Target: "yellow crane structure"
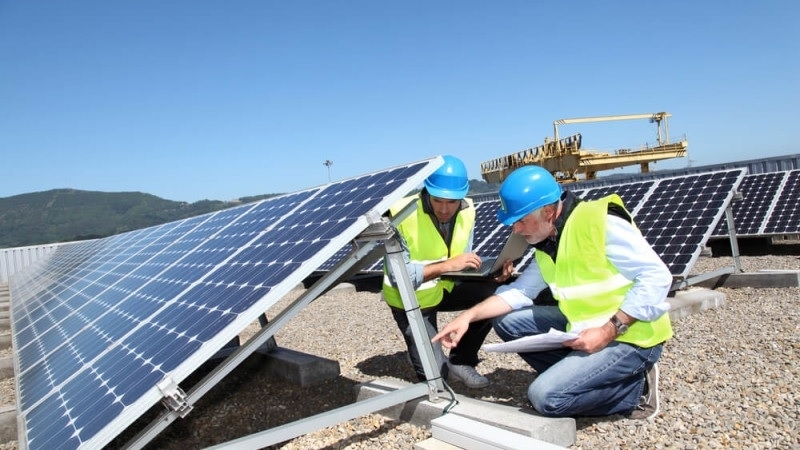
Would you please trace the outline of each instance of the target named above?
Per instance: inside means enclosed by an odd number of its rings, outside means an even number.
[[[554,138],[545,138],[544,144],[487,161],[481,163],[481,174],[485,181],[491,183],[501,183],[515,168],[533,164],[538,165],[550,171],[558,181],[564,183],[595,179],[598,172],[638,164],[642,173],[649,172],[649,164],[661,160],[686,156],[688,141],[683,137],[680,141],[671,143],[669,137],[668,117],[672,114],[665,112],[656,113],[602,116],[566,119],[560,119],[553,122],[554,130]],[[646,144],[638,149],[617,149],[613,153],[582,150],[582,137],[580,132],[564,138],[559,137],[558,126],[569,124],[628,120],[645,119],[657,124],[658,136],[657,145],[653,146]]]

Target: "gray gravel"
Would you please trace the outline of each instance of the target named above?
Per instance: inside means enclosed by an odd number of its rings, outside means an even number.
[[[800,378],[796,357],[800,351],[800,289],[721,289],[727,298],[725,306],[695,314],[674,322],[675,336],[667,345],[660,362],[662,413],[652,421],[635,421],[619,417],[578,419],[577,441],[572,449],[659,448],[701,449],[732,448],[763,449],[800,449],[800,401],[794,389]],[[333,291],[314,302],[276,335],[280,346],[336,360],[340,365],[342,376],[305,389],[279,381],[266,373],[261,358],[254,355],[210,391],[187,417],[174,422],[152,442],[147,448],[172,449],[200,448],[243,436],[354,402],[356,384],[387,376],[413,381],[413,372],[405,359],[403,341],[378,293]],[[300,437],[274,447],[284,449],[406,449],[431,436],[428,429],[391,421],[380,415],[372,414]],[[517,355],[485,353],[478,369],[492,380],[490,387],[475,391],[455,382],[451,386],[458,394],[518,407],[526,407],[525,391],[535,374]],[[800,269],[800,251],[780,256],[742,257],[743,271]],[[705,273],[719,267],[734,265],[731,258],[700,258],[693,272]],[[1,444],[0,449],[17,449],[17,442]],[[0,385],[8,399],[10,382]],[[252,326],[241,335],[246,339],[257,327]],[[488,342],[498,342],[496,335],[490,333]]]

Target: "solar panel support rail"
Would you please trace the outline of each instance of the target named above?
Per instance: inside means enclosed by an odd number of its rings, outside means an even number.
[[[740,254],[738,246],[738,240],[736,234],[734,217],[730,203],[725,210],[725,214],[727,225],[729,232],[728,232],[734,264],[734,270],[737,274],[743,272],[741,265]],[[742,195],[738,191],[734,194],[733,201],[738,201],[742,200]]]
[[[387,261],[398,276],[399,286],[404,305],[407,311],[416,345],[421,351],[422,364],[429,381],[419,383],[367,400],[359,402],[221,444],[219,448],[257,448],[285,441],[307,433],[423,396],[427,392],[430,401],[440,401],[439,394],[444,388],[415,294],[401,254],[402,249],[393,226],[384,217],[356,237],[357,243],[350,254],[337,263],[335,267],[309,287],[306,291],[266,324],[262,323],[262,328],[243,345],[234,351],[183,396],[181,407],[166,410],[123,446],[127,449],[141,449],[177,418],[185,416],[197,401],[254,352],[261,348],[287,323],[305,307],[353,272],[355,267],[364,264],[366,259],[385,252]],[[171,399],[165,396],[164,405],[170,404]],[[377,252],[381,242],[386,250]],[[260,444],[254,446],[254,439]]]

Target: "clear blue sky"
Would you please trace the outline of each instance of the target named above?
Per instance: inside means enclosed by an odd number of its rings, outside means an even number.
[[[480,162],[540,144],[553,133],[552,121],[562,118],[669,111],[670,138],[687,135],[692,166],[800,153],[797,133],[800,121],[800,1],[498,1],[174,1],[58,1],[0,0],[0,197],[59,188],[105,191],[141,191],[176,201],[227,200],[243,196],[299,190],[328,182],[327,159],[333,181],[447,153],[462,157],[472,178],[480,179]],[[582,133],[584,147],[606,151],[656,142],[656,126],[641,120],[564,126],[559,134]],[[656,163],[655,170],[687,166],[687,158]]]

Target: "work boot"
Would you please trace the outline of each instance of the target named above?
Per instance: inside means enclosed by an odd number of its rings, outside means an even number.
[[[469,388],[484,388],[490,384],[488,378],[479,374],[473,366],[465,365],[455,365],[448,362],[449,374],[449,378],[457,380],[461,382]]]

